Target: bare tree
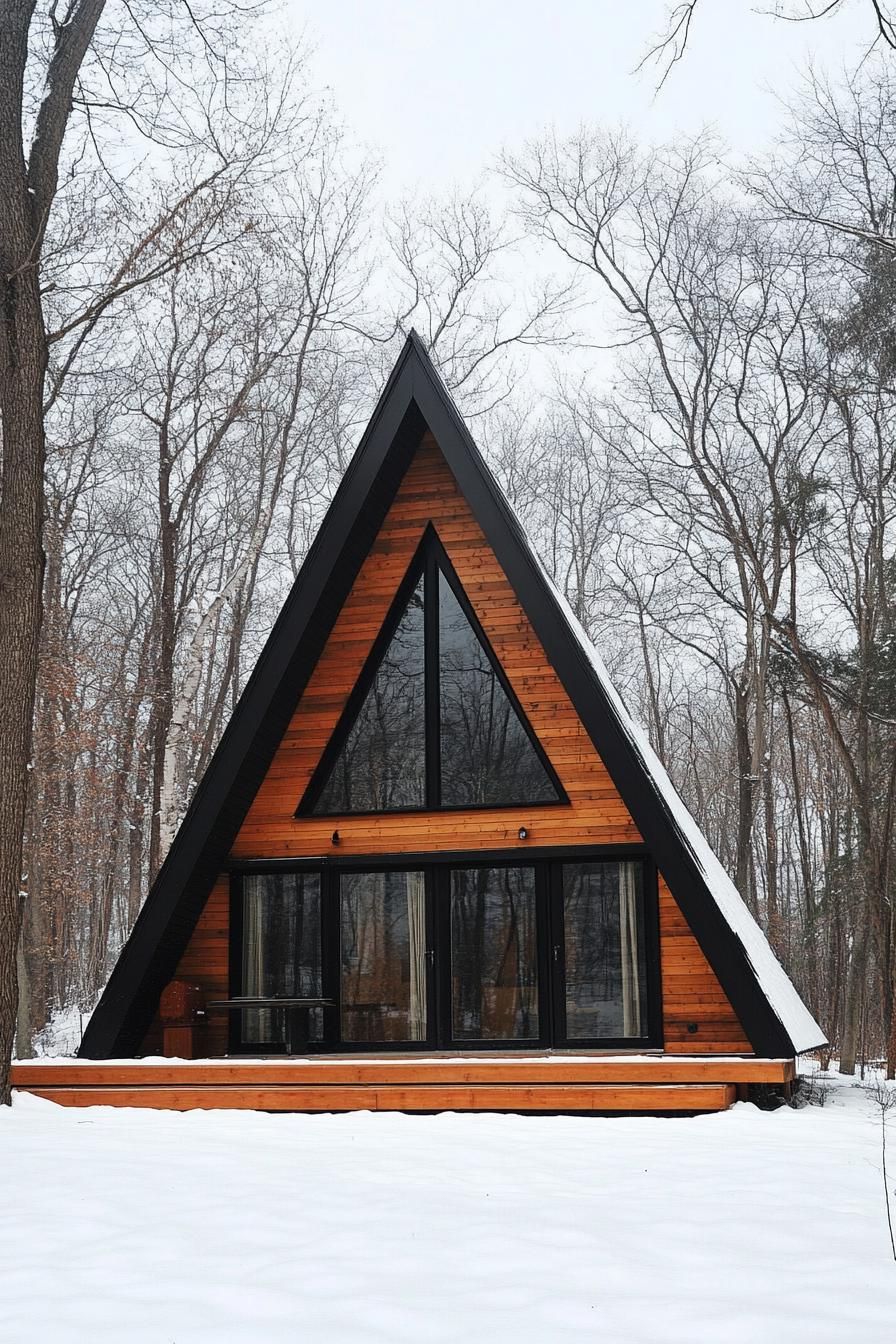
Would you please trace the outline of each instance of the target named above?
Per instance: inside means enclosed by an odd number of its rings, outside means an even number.
[[[462,197],[455,192],[442,199],[402,202],[389,213],[387,232],[390,255],[383,269],[390,296],[399,295],[389,331],[376,339],[379,356],[376,377],[382,378],[399,342],[413,326],[419,330],[449,387],[470,415],[485,415],[508,398],[520,373],[518,357],[528,349],[561,345],[568,340],[573,300],[572,285],[558,283],[551,277],[520,287],[517,273],[524,264],[519,237],[514,236],[507,221],[496,218],[482,193]]]
[[[667,8],[665,26],[652,41],[638,68],[652,64],[658,67],[660,73],[659,88],[663,85],[674,67],[684,58],[688,48],[693,22],[701,0],[677,0]],[[845,6],[845,0],[791,0],[790,4],[775,0],[773,6],[765,12],[771,17],[791,23],[805,23],[829,17]],[[869,15],[872,44],[879,43],[896,52],[896,16],[891,12],[892,6],[882,0],[865,0]]]

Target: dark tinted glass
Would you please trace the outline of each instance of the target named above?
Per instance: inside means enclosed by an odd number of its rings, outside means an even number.
[[[646,1003],[647,999],[643,907],[643,871],[641,863],[608,862],[563,865],[566,1036],[570,1039],[635,1038],[647,1035]]]
[[[420,872],[344,873],[340,879],[341,1010],[341,1040],[353,1042],[417,1041],[426,1039],[426,940],[424,875]]]
[[[453,1039],[537,1039],[539,1034],[537,987],[535,875],[532,868],[456,869],[451,874],[451,999]]]
[[[250,875],[243,878],[242,995],[254,997],[322,997],[320,877],[315,873]],[[289,1044],[299,1049],[304,1041],[318,1041],[322,1039],[323,1008],[282,1008],[243,1010],[243,1040],[247,1042]]]
[[[448,581],[439,573],[439,636],[441,787],[442,804],[448,806],[487,805],[493,806],[556,801],[558,796],[519,717],[504,690],[489,657],[463,611]]]
[[[421,577],[381,662],[376,675],[323,790],[313,809],[314,813],[331,813],[392,810],[425,805],[424,627],[423,604],[423,581]]]

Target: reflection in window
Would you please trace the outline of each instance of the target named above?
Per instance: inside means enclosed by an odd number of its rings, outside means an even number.
[[[417,1041],[426,1039],[426,970],[425,885],[423,872],[393,872],[343,873],[340,881],[341,1006],[341,1039],[351,1042]]]
[[[322,997],[320,876],[316,873],[251,874],[243,879],[242,994],[249,997]],[[242,1040],[247,1043],[285,1044],[288,1038],[321,1041],[323,1028],[323,1009],[262,1008],[242,1011]]]
[[[324,814],[387,810],[425,805],[424,627],[424,588],[421,576],[382,660],[369,690],[313,811]]]
[[[646,1005],[646,965],[643,911],[643,872],[641,863],[603,862],[563,865],[563,911],[565,938],[565,976],[566,1034],[569,1039],[634,1038],[647,1036]]]
[[[389,811],[413,808],[500,806],[559,802],[560,795],[529,730],[521,710],[505,688],[486,643],[471,622],[444,573],[437,565],[427,561],[343,740],[344,722],[336,729],[342,744],[310,811],[319,815]],[[315,797],[313,783],[307,797]]]
[[[454,869],[451,874],[451,993],[452,1035],[454,1039],[537,1039],[539,1032],[537,985],[535,876],[532,868]]]
[[[487,654],[444,575],[439,573],[439,656],[441,772],[441,802],[447,806],[485,805],[498,806],[518,803],[555,802],[558,796],[521,720],[506,693]]]

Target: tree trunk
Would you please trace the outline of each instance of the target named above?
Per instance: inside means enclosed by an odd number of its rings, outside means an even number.
[[[36,269],[27,266],[17,274],[0,248],[0,272],[8,276],[0,341],[0,415],[3,427],[2,506],[0,510],[0,1105],[9,1101],[8,1075],[18,1009],[17,956],[22,910],[22,864],[42,600],[42,533],[45,448],[42,397],[47,357]],[[23,246],[18,259],[28,254]]]
[[[856,1058],[858,1051],[862,994],[864,985],[866,954],[866,945],[863,931],[856,935],[848,970],[840,1055],[840,1071],[851,1076],[855,1073]]]
[[[177,570],[176,545],[176,527],[173,520],[170,487],[172,482],[167,420],[160,431],[158,488],[160,562],[160,576],[157,617],[159,634],[153,700],[151,741],[152,747],[151,805],[148,882],[151,887],[164,857],[161,830],[161,811],[164,782],[166,750],[170,728],[173,705],[173,685],[176,630],[175,597]]]
[[[42,406],[47,354],[36,254],[39,249],[30,200],[21,174],[13,177],[7,151],[3,151],[0,176],[0,420],[3,432],[2,484],[0,488],[0,1105],[9,1101],[8,1075],[18,1010],[17,960],[22,914],[22,867],[42,603],[45,438]],[[18,87],[19,41],[27,42],[27,24],[15,36],[8,31],[0,45],[0,83]]]
[[[18,1015],[16,1035],[16,1053],[19,1058],[30,1058],[33,1054],[33,1037],[31,1023],[30,985],[26,958],[24,954],[23,941],[20,937],[17,959],[18,985]]]
[[[748,696],[739,687],[735,687],[734,715],[737,762],[737,830],[735,864],[735,882],[742,897],[754,915],[758,915],[752,878],[752,838],[755,804],[755,780],[753,775],[752,756],[748,718]]]
[[[73,88],[105,0],[84,0],[68,8],[66,21],[54,23],[55,38],[28,156],[23,145],[23,92],[34,3],[5,1],[0,7],[0,420],[3,436],[2,481],[0,485],[0,1104],[10,1102],[9,1071],[18,1008],[17,961],[22,914],[22,862],[42,605],[45,440],[43,402],[47,347],[39,275],[43,229],[56,192],[59,155],[72,104]]]
[[[765,841],[766,891],[766,912],[768,936],[773,948],[780,957],[785,951],[784,927],[781,916],[778,877],[778,843],[773,773],[770,763],[765,763],[763,770],[763,798]]]

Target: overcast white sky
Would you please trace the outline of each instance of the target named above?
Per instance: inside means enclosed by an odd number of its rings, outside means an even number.
[[[694,23],[689,52],[657,96],[655,72],[634,73],[636,65],[663,22],[666,0],[442,0],[283,0],[289,25],[305,32],[315,48],[314,79],[330,87],[351,135],[376,149],[383,159],[387,193],[432,191],[469,180],[492,162],[496,153],[551,125],[568,132],[584,121],[628,124],[646,138],[657,140],[713,122],[735,149],[755,150],[770,139],[781,116],[778,94],[785,96],[810,58],[833,72],[860,59],[873,34],[870,0],[850,0],[831,18],[804,24],[784,23],[759,11],[771,9],[776,0],[703,0]]]

